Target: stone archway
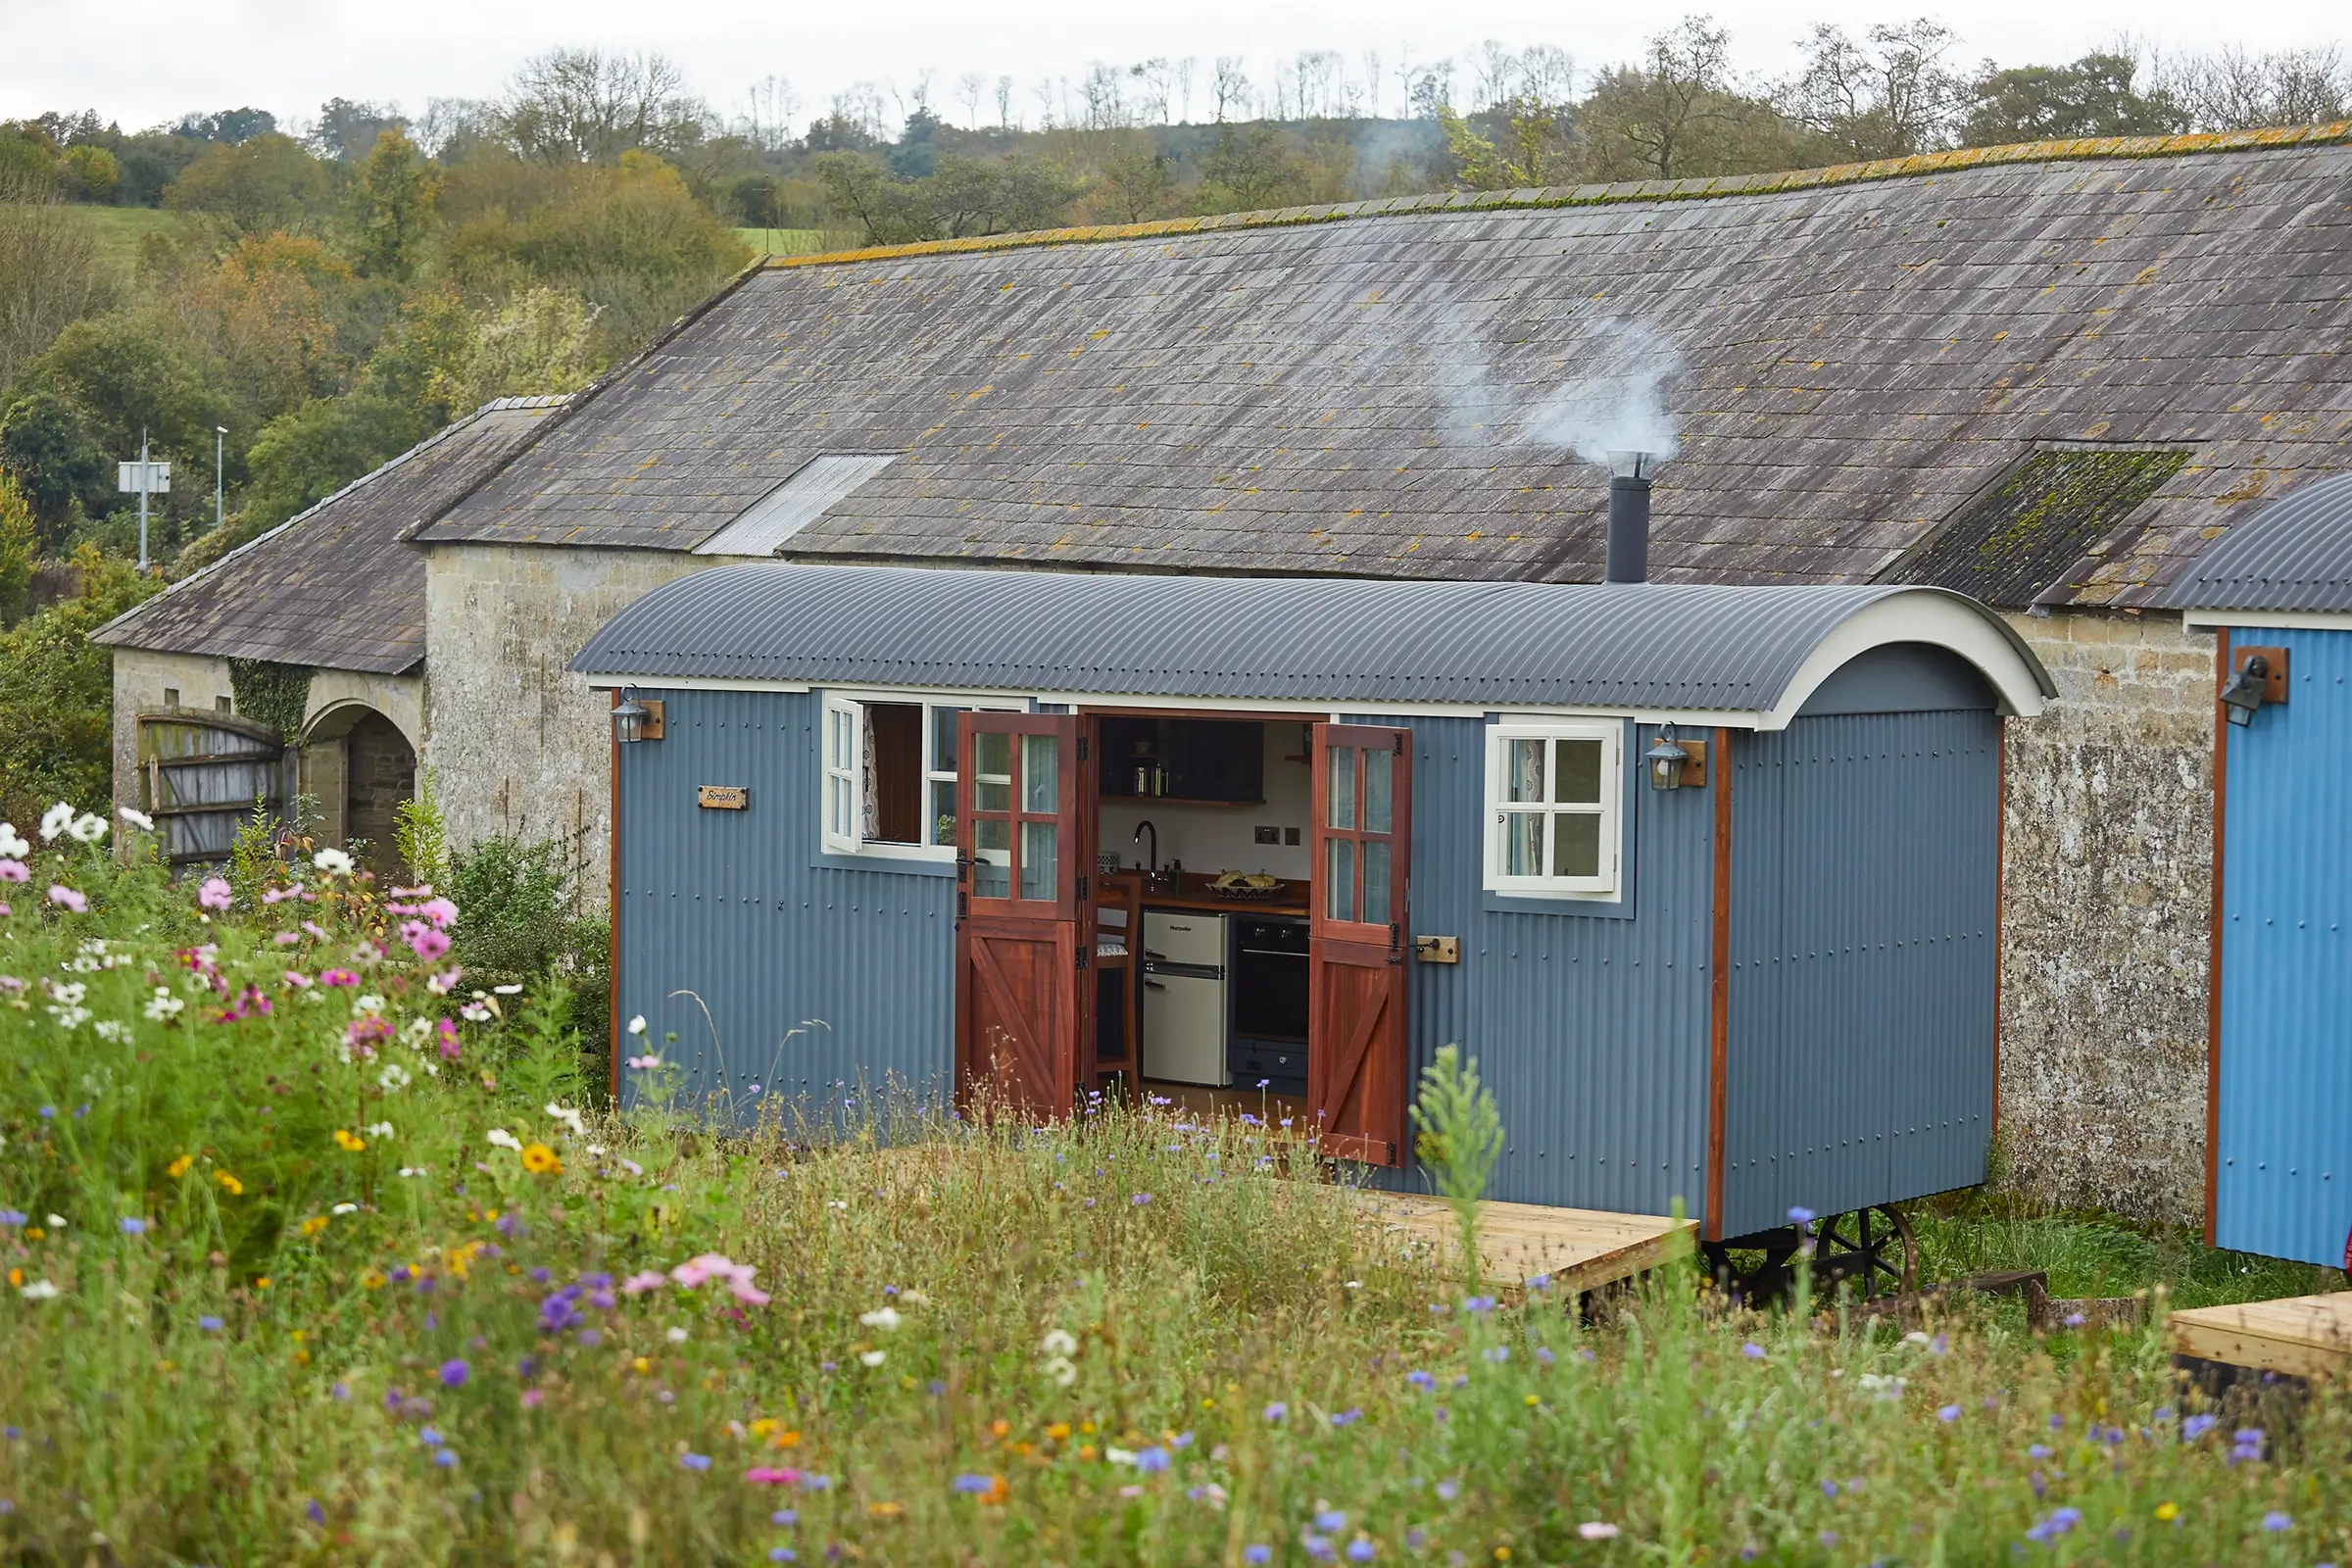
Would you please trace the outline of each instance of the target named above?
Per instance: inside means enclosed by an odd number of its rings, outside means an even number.
[[[404,873],[396,844],[396,807],[416,795],[416,754],[408,736],[385,713],[360,703],[341,704],[315,716],[306,732],[303,756],[304,793],[314,797],[321,821],[321,837],[329,842],[351,848],[379,878],[394,878]]]

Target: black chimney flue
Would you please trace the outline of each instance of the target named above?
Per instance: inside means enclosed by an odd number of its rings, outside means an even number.
[[[1640,583],[1647,580],[1647,549],[1650,514],[1650,455],[1643,453],[1612,453],[1612,479],[1610,484],[1604,580],[1609,583]]]

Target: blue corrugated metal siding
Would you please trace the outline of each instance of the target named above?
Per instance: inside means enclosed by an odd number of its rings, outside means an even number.
[[[1414,1080],[1442,1044],[1459,1043],[1494,1093],[1509,1140],[1489,1196],[1510,1200],[1663,1215],[1678,1199],[1695,1215],[1704,1196],[1709,1012],[1708,971],[1711,908],[1712,795],[1635,791],[1629,858],[1637,877],[1635,917],[1492,910],[1483,907],[1485,723],[1475,720],[1360,716],[1350,721],[1409,727],[1415,754],[1411,933],[1460,936],[1461,959],[1455,966],[1413,962],[1409,979]],[[1628,760],[1656,739],[1653,727],[1629,728]],[[1418,1171],[1390,1179],[1422,1189]]]
[[[2228,737],[2223,886],[2222,1034],[2216,1236],[2221,1246],[2320,1264],[2341,1264],[2352,1224],[2352,951],[2344,930],[2352,921],[2352,811],[2347,811],[2342,765],[2352,755],[2352,632],[2251,629],[2231,632],[2233,644],[2286,647],[2291,697],[2283,707],[2266,707]]]
[[[1994,940],[1999,720],[1987,711],[1802,716],[1782,733],[1734,736],[1731,974],[1724,1234],[1741,1235],[1782,1223],[1792,1204],[1830,1213],[1982,1182],[1991,1125],[1995,1003]]]
[[[726,1089],[744,1111],[756,1081],[763,1098],[789,1093],[822,1101],[837,1086],[903,1084],[915,1093],[943,1092],[952,1073],[953,878],[814,865],[818,822],[813,700],[809,695],[647,690],[665,701],[663,740],[621,747],[621,1016],[642,1013],[663,1055],[686,1066],[697,1097]],[[700,809],[695,794],[700,785],[748,785],[748,809]]]

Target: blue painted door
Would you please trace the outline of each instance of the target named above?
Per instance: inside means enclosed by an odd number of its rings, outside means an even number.
[[[2352,631],[2232,629],[2231,646],[2285,648],[2289,700],[2265,707],[2227,734],[2222,882],[2222,955],[2215,1239],[2223,1247],[2321,1264],[2341,1265],[2352,1227]]]

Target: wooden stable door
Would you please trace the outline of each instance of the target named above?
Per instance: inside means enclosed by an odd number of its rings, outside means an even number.
[[[1310,921],[1309,1106],[1318,1119],[1324,1152],[1383,1166],[1401,1164],[1406,1144],[1407,1010],[1406,901],[1409,867],[1411,750],[1407,730],[1324,723],[1315,726],[1313,749],[1313,905]]]
[[[1092,939],[1083,903],[1084,851],[1081,815],[1080,720],[1071,715],[965,710],[958,718],[956,1050],[958,1100],[968,1103],[975,1096],[1040,1118],[1066,1115],[1075,1101],[1087,1021]]]

